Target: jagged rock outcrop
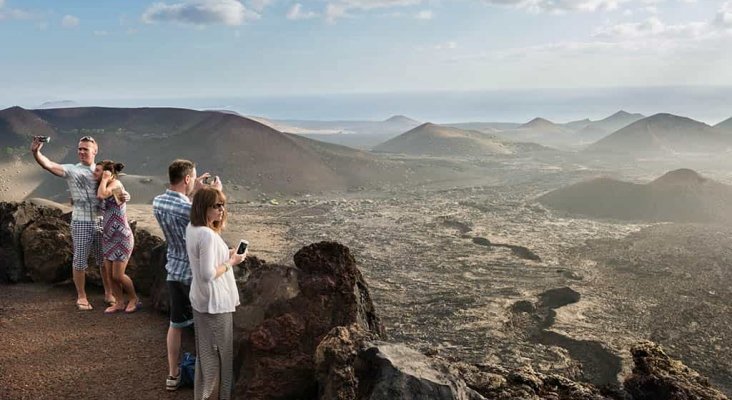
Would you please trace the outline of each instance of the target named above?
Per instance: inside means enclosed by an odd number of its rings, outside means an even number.
[[[723,400],[728,399],[724,394],[712,387],[707,379],[679,361],[671,359],[658,345],[652,342],[646,341],[638,344],[631,349],[635,366],[632,373],[624,382],[624,387],[634,400],[684,400],[688,399]]]
[[[404,345],[379,341],[373,334],[354,325],[334,328],[321,342],[317,349],[315,358],[319,385],[319,400],[379,400],[402,399],[479,400],[484,398],[468,387],[464,381],[456,376],[447,368],[447,364],[434,363],[432,359]]]
[[[452,362],[449,367],[454,374],[464,380],[468,386],[489,400],[511,400],[515,399],[538,400],[553,399],[560,400],[591,400],[622,399],[623,395],[619,393],[604,393],[593,385],[580,383],[555,374],[546,375],[537,372],[528,366],[512,371],[493,365],[473,365],[460,362]]]
[[[315,361],[319,390],[318,399],[347,400],[356,399],[359,391],[359,379],[356,374],[356,359],[365,342],[379,339],[374,333],[360,328],[356,323],[346,327],[341,326],[333,328],[317,347],[315,355]]]
[[[320,242],[303,248],[294,255],[295,266],[269,265],[251,271],[249,278],[239,284],[241,305],[235,314],[235,373],[236,377],[235,394],[238,398],[259,399],[311,398],[316,396],[318,391],[315,369],[314,357],[316,348],[325,335],[335,327],[356,324],[380,337],[384,334],[383,326],[376,315],[367,286],[348,248],[334,242]]]
[[[28,202],[16,203],[4,202],[0,202],[0,261],[0,282],[4,282],[15,283],[27,279],[26,273],[24,268],[23,253],[21,245],[21,235],[28,225],[41,217],[60,217],[61,211],[53,208],[36,206]]]
[[[549,399],[582,400],[623,399],[623,393],[604,393],[593,385],[580,383],[557,375],[546,375],[538,373],[528,366],[513,372],[495,365],[474,365],[433,355],[426,356],[402,344],[388,343],[374,340],[369,333],[353,325],[334,328],[319,345],[315,356],[320,388],[319,399],[349,400],[402,399],[490,399],[511,400],[516,399],[539,400]]]
[[[66,222],[57,217],[42,216],[28,225],[21,234],[21,242],[25,268],[30,279],[34,282],[55,283],[71,278],[71,266],[73,259],[73,248],[70,227]]]

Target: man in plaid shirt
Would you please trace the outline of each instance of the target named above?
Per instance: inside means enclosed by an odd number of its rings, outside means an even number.
[[[85,291],[85,280],[89,255],[93,254],[96,261],[100,268],[105,294],[105,301],[112,304],[115,300],[111,290],[111,283],[104,271],[101,247],[101,217],[97,195],[98,182],[93,178],[93,173],[98,146],[94,138],[86,135],[79,140],[77,154],[80,162],[76,164],[59,164],[49,159],[40,152],[44,144],[38,136],[33,139],[30,150],[38,164],[52,174],[66,179],[73,203],[71,227],[73,246],[73,280],[77,293],[77,300],[76,305],[79,310],[93,310]],[[124,192],[125,201],[130,201],[129,193]]]
[[[169,370],[166,385],[166,390],[176,390],[180,383],[180,372],[178,366],[180,355],[182,330],[193,324],[192,311],[189,296],[192,274],[186,248],[185,238],[186,228],[190,221],[191,200],[193,193],[204,185],[202,181],[208,177],[208,172],[198,178],[194,162],[178,159],[169,165],[169,189],[163,194],[156,197],[153,202],[153,212],[163,232],[167,242],[167,283],[170,300],[170,324],[167,335],[167,351]],[[222,186],[217,176],[211,186],[221,190]]]

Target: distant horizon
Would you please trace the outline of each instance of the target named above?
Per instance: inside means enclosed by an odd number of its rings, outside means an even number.
[[[69,101],[80,107],[171,107],[204,110],[234,111],[244,116],[254,116],[277,120],[354,121],[380,121],[395,115],[403,115],[421,122],[448,123],[473,122],[502,122],[525,123],[538,116],[559,124],[582,119],[600,120],[621,110],[631,113],[640,113],[648,116],[659,113],[668,113],[685,117],[713,125],[732,117],[732,86],[652,86],[642,87],[555,88],[457,91],[420,91],[286,95],[159,98],[63,99],[28,99],[13,104],[0,102],[2,109],[18,105],[27,109],[36,109],[47,103],[60,103]]]
[[[0,104],[38,105],[47,100],[69,99],[85,104],[118,105],[176,105],[194,108],[228,106],[237,111],[274,118],[334,119],[380,118],[393,113],[411,114],[414,118],[439,122],[494,119],[524,121],[538,115],[551,119],[598,118],[615,108],[641,112],[669,111],[711,122],[726,116],[710,99],[693,96],[704,104],[670,104],[664,92],[657,107],[639,91],[643,103],[622,97],[598,102],[592,91],[608,92],[622,88],[694,87],[699,89],[732,87],[732,53],[723,49],[732,47],[732,0],[474,0],[458,1],[400,0],[381,1],[367,0],[130,0],[123,2],[63,2],[48,0],[0,0],[0,36],[18,38],[7,42],[0,54],[0,74],[3,78]],[[484,93],[515,93],[540,92],[538,102],[512,97],[505,104]],[[580,93],[581,101],[573,103],[555,93],[565,90]],[[540,101],[562,103],[562,107],[539,109]],[[282,111],[272,107],[273,99],[285,103]],[[593,106],[579,113],[573,109],[586,104]],[[237,100],[232,105],[210,99]],[[386,100],[388,108],[374,104]]]

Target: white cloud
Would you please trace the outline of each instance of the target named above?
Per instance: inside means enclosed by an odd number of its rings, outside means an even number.
[[[508,6],[526,10],[537,13],[561,13],[574,11],[591,12],[605,10],[614,10],[618,8],[620,4],[627,2],[631,0],[482,0],[486,3],[496,5]]]
[[[216,24],[222,24],[230,26],[235,26],[242,25],[245,21],[259,18],[259,14],[253,11],[246,9],[242,3],[236,0],[198,0],[172,4],[160,3],[155,3],[148,8],[142,15],[142,20],[147,23],[164,22],[176,22],[186,24],[201,26]]]
[[[248,4],[254,10],[258,12],[261,12],[274,1],[272,0],[250,0]]]
[[[707,22],[691,22],[684,24],[668,25],[655,16],[647,19],[641,22],[625,23],[601,27],[592,35],[601,39],[619,40],[626,40],[644,38],[677,39],[698,39],[710,36],[714,36],[716,33],[713,25]]]
[[[0,0],[0,21],[7,20],[19,20],[30,19],[34,18],[33,13],[24,10],[12,8],[5,8],[5,0]]]
[[[352,16],[351,11],[367,11],[377,9],[412,6],[421,4],[424,0],[339,0],[339,1],[328,2],[324,13],[326,18],[329,22],[333,22],[339,18]]]
[[[318,16],[318,14],[314,12],[310,11],[303,11],[301,3],[296,3],[291,7],[286,16],[287,19],[292,20],[300,20],[313,18]]]
[[[718,27],[725,29],[732,29],[732,1],[726,1],[721,7],[716,16],[714,20],[714,24]]]
[[[457,48],[457,43],[453,41],[449,41],[447,42],[438,44],[434,46],[435,51],[436,50],[452,50]]]
[[[77,17],[70,15],[66,15],[62,18],[61,23],[64,28],[71,28],[78,27],[80,23],[80,19]]]
[[[433,17],[433,12],[430,10],[423,10],[419,12],[415,15],[416,20],[417,19],[424,20],[431,20]]]
[[[337,4],[327,4],[325,11],[325,17],[328,22],[334,22],[337,18],[349,17],[347,12],[347,8],[341,5]]]

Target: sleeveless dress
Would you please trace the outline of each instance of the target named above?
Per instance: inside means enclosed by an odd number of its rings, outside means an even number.
[[[102,208],[104,212],[103,219],[103,255],[105,260],[116,261],[123,261],[128,260],[132,252],[134,245],[134,238],[126,216],[126,203],[118,204],[113,195],[103,200],[102,204]]]

